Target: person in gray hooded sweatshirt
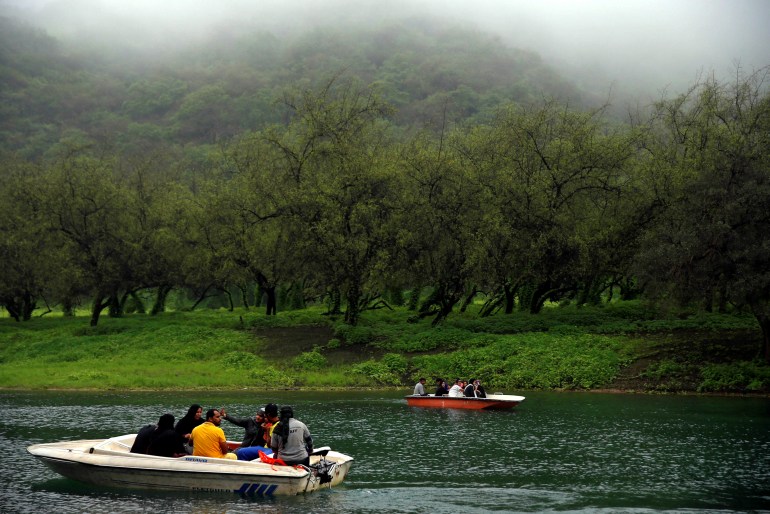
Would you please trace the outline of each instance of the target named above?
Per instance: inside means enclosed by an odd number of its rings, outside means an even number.
[[[273,432],[270,445],[274,453],[274,457],[282,459],[286,465],[300,465],[309,466],[309,457],[313,450],[313,444],[311,435],[306,425],[293,417],[293,410],[291,406],[285,406],[280,409],[280,420]]]

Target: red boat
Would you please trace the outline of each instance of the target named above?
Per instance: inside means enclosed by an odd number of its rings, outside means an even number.
[[[408,406],[432,408],[467,409],[478,410],[502,410],[511,409],[523,401],[525,397],[521,396],[498,394],[490,394],[485,398],[437,396],[431,395],[423,396],[413,395],[405,396]]]

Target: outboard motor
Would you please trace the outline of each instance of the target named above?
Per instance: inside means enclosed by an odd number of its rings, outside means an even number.
[[[318,463],[313,466],[314,473],[320,480],[320,484],[324,484],[332,482],[332,475],[333,471],[337,464],[333,462],[328,461],[322,456]]]

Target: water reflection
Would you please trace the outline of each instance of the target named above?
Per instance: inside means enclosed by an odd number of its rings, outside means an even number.
[[[0,403],[6,415],[0,422],[0,450],[2,454],[0,512],[39,512],[56,506],[56,512],[326,512],[333,511],[400,512],[584,511],[607,512],[652,510],[770,510],[770,419],[767,400],[757,399],[532,393],[514,412],[486,412],[409,408],[399,393],[265,393],[241,392],[208,394],[6,393],[0,396]],[[97,438],[132,432],[167,411],[180,418],[191,403],[201,403],[206,408],[224,406],[236,416],[247,416],[267,401],[293,405],[297,416],[309,426],[317,446],[327,445],[354,456],[356,463],[343,487],[297,498],[243,498],[233,495],[124,491],[95,488],[60,478],[26,453],[28,444],[66,439]],[[240,440],[243,429],[223,422],[228,438]]]

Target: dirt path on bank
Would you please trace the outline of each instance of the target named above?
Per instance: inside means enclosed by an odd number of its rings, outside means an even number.
[[[335,338],[333,328],[322,325],[313,326],[279,327],[253,330],[254,335],[265,340],[264,354],[268,360],[282,360],[291,359],[305,352],[311,351],[316,347],[322,347],[324,355],[329,363],[333,365],[358,363],[381,356],[383,352],[364,345],[357,345],[353,346],[341,345],[335,348],[328,348],[328,342]]]

